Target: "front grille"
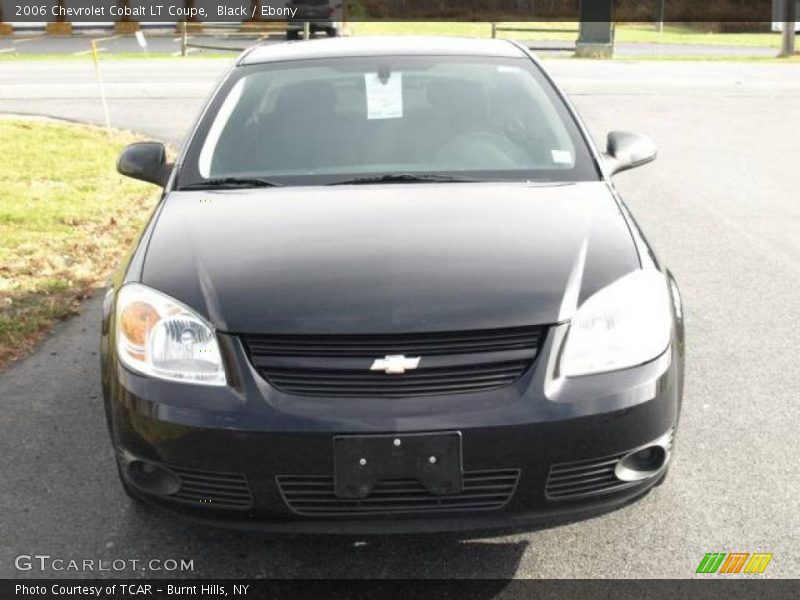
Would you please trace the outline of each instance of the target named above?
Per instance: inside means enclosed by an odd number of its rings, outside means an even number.
[[[543,326],[463,332],[384,335],[247,335],[242,337],[248,355],[262,376],[276,388],[292,394],[335,397],[398,397],[481,392],[511,385],[532,365],[545,333]],[[390,374],[370,370],[373,360],[400,354],[410,357],[421,357],[419,368],[400,374]]]
[[[421,369],[398,376],[367,371],[361,372],[350,370],[330,370],[266,369],[265,373],[268,380],[278,388],[292,393],[304,395],[345,396],[362,396],[401,397],[405,396],[462,393],[483,391],[510,385],[524,372],[529,363],[525,360],[507,363],[497,363],[472,367],[465,367]]]
[[[334,495],[334,481],[332,477],[316,476],[277,476],[276,480],[281,494],[288,507],[296,514],[307,516],[336,516],[461,511],[476,511],[497,510],[506,505],[514,494],[519,477],[519,469],[464,472],[462,493],[438,496],[431,494],[418,480],[408,479],[383,481],[376,484],[368,497],[359,499],[349,499],[339,498]]]
[[[378,335],[255,335],[246,337],[246,342],[252,356],[303,356],[326,357],[356,357],[371,358],[395,354],[419,356],[434,356],[524,350],[538,347],[543,327],[522,327],[505,329],[457,332]]]
[[[209,508],[236,509],[243,509],[252,507],[252,495],[245,476],[241,474],[210,472],[165,465],[171,471],[181,479],[181,487],[177,493],[161,497],[177,502],[194,505],[201,505]]]

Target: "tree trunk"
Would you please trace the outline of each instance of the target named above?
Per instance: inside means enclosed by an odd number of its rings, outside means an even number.
[[[193,9],[195,8],[195,4],[194,0],[184,0],[184,5],[187,10],[187,14],[191,16],[186,17],[186,21],[191,22],[198,22],[198,17],[194,13]]]
[[[252,16],[250,20],[255,21],[261,21],[260,8],[260,4],[259,0],[251,0],[250,5],[250,13]]]

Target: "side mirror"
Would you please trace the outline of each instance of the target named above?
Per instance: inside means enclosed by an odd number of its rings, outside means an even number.
[[[613,174],[640,166],[655,160],[657,156],[657,148],[655,144],[649,137],[640,134],[625,132],[615,131],[608,134],[606,156],[610,174]]]
[[[166,149],[163,144],[155,142],[138,142],[125,147],[118,160],[117,171],[123,175],[158,185],[162,187],[166,185],[172,166],[166,162]]]

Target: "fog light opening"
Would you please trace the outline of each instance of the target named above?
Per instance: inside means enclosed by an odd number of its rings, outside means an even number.
[[[181,486],[181,481],[179,477],[167,469],[155,463],[142,460],[136,459],[127,464],[127,475],[130,482],[135,486],[145,492],[158,495],[169,495],[177,493]]]
[[[651,445],[632,452],[623,457],[617,464],[615,470],[615,474],[617,478],[623,481],[640,481],[651,477],[658,473],[666,463],[667,457],[667,452],[665,448],[659,445]]]

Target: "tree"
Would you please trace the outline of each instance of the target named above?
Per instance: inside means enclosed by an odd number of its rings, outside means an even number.
[[[129,5],[129,0],[120,0],[119,5],[120,3],[122,10],[123,8],[123,14],[120,20],[124,22],[130,21],[131,20],[127,13],[128,13]]]
[[[195,4],[194,0],[184,0],[184,5],[186,9],[186,14],[190,15],[185,20],[191,22],[197,22],[198,18],[195,13],[194,8],[195,8]]]

